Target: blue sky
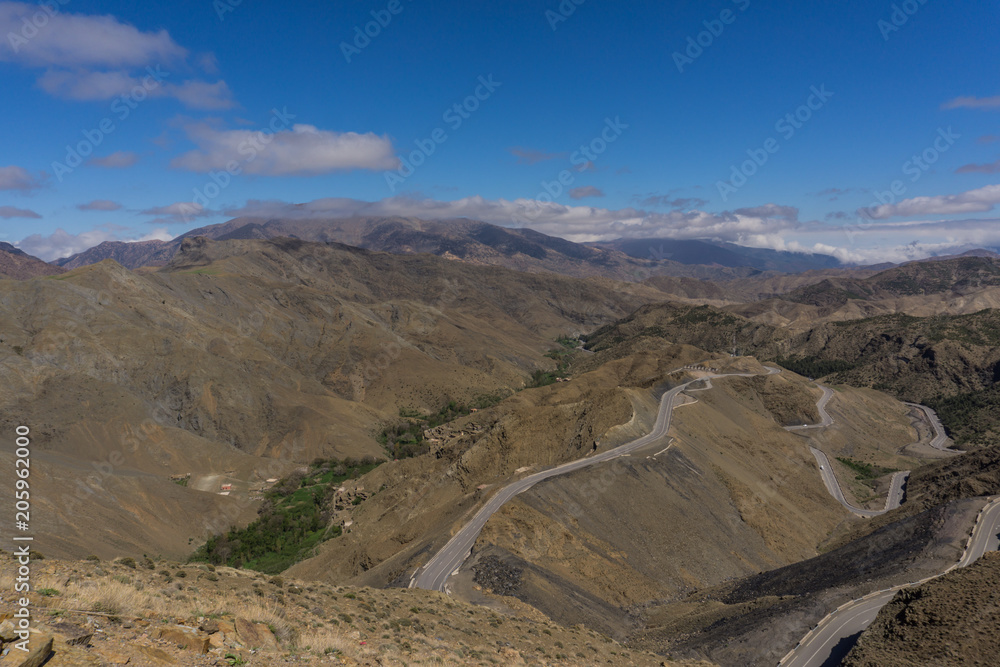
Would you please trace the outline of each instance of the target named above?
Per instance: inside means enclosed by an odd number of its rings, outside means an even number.
[[[49,4],[0,3],[0,78],[5,94],[0,151],[0,237],[48,260],[112,239],[166,238],[239,215],[291,216],[398,215],[438,218],[465,216],[511,226],[522,225],[578,241],[631,237],[713,238],[764,247],[829,252],[853,262],[896,261],[1000,242],[995,206],[1000,203],[1000,47],[994,35],[1000,12],[996,3],[892,2],[799,3],[744,0],[685,2],[518,1],[490,4],[412,0],[284,3],[255,0],[197,0],[163,4],[50,0]]]

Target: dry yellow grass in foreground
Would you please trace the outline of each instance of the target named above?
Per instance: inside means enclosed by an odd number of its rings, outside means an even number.
[[[286,663],[369,665],[667,665],[660,656],[632,650],[583,627],[565,628],[553,623],[512,616],[457,602],[441,594],[421,590],[356,588],[285,580],[254,572],[200,565],[121,559],[117,562],[40,560],[32,562],[32,600],[38,637],[54,636],[54,655],[48,663],[49,667],[96,665],[273,665]],[[0,574],[0,619],[14,611],[14,560],[4,554]],[[19,664],[24,655],[12,651],[0,665]]]

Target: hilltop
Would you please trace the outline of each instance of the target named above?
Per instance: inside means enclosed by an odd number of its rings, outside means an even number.
[[[501,614],[426,591],[402,589],[380,590],[297,580],[232,569],[189,565],[156,559],[125,557],[112,562],[93,559],[81,561],[35,560],[32,575],[36,586],[32,648],[39,651],[53,638],[51,667],[99,667],[103,665],[197,665],[242,664],[265,666],[284,664],[394,666],[425,663],[444,665],[574,665],[583,662],[621,665],[710,667],[704,662],[665,663],[661,657],[627,648],[593,630],[561,627],[527,608],[516,614]],[[10,618],[14,560],[4,554],[0,585],[0,618]],[[0,640],[8,645],[10,636],[3,622],[0,626]]]

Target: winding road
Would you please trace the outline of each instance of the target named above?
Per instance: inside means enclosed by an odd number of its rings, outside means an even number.
[[[895,473],[891,480],[884,510],[869,510],[855,507],[846,500],[827,455],[818,449],[810,446],[810,450],[813,454],[820,468],[820,474],[829,493],[847,509],[858,516],[871,517],[880,515],[901,505],[904,497],[904,487],[911,471],[903,471]],[[948,437],[935,411],[926,406],[913,403],[904,403],[909,406],[921,410],[936,434],[929,445],[941,451],[958,454],[962,451],[951,449],[946,446]],[[832,389],[823,385],[818,385],[823,393],[816,405],[820,416],[820,423],[785,427],[789,431],[800,431],[827,427],[835,423],[825,408],[834,394]]]
[[[875,592],[845,604],[825,617],[800,643],[779,662],[779,667],[819,667],[836,664],[849,652],[859,634],[873,622],[881,608],[890,601],[898,590],[928,582],[937,576]],[[980,514],[961,560],[946,570],[942,575],[959,567],[965,567],[979,558],[986,552],[1000,548],[1000,498],[995,498]],[[820,466],[820,471],[828,491],[845,507],[857,515],[869,517],[879,515],[900,506],[903,496],[903,487],[910,471],[898,472],[892,478],[884,510],[864,510],[850,505],[845,498],[826,455],[818,449],[809,447]],[[934,430],[935,436],[929,445],[936,449],[951,453],[963,453],[946,446],[948,437],[934,410],[921,404],[905,403],[911,407],[921,410]],[[819,403],[821,424],[786,428],[793,430],[813,428],[834,423],[824,409],[833,392],[822,386],[824,394]]]
[[[411,579],[409,587],[446,592],[447,581],[455,573],[470,554],[472,547],[489,518],[514,496],[547,479],[617,458],[649,445],[664,437],[669,429],[675,400],[678,395],[693,384],[707,382],[710,387],[711,379],[729,377],[755,377],[756,373],[734,373],[722,374],[714,373],[711,369],[688,366],[670,372],[682,370],[705,370],[711,374],[687,382],[667,391],[661,399],[656,421],[650,433],[613,449],[536,473],[508,484],[489,499],[470,521],[449,540]],[[779,373],[780,369],[765,366],[770,374]]]
[[[869,510],[855,507],[847,501],[840,486],[827,455],[819,449],[809,446],[810,450],[814,456],[820,468],[820,474],[829,493],[848,510],[855,514],[865,517],[874,517],[885,513],[900,506],[904,497],[903,488],[911,471],[896,472],[891,479],[890,487],[886,500],[885,508],[881,510]]]
[[[834,395],[834,391],[828,387],[816,384],[822,391],[822,396],[817,402],[817,408],[821,420],[818,424],[789,426],[785,427],[786,430],[791,431],[807,430],[811,429],[824,428],[832,425],[834,421],[827,411],[826,406]]]
[[[922,411],[931,425],[935,432],[935,438],[928,444],[934,448],[946,452],[959,454],[964,452],[947,447],[946,445],[948,437],[942,424],[939,418],[934,410],[926,406],[919,404],[906,402],[906,405],[916,408]]]
[[[879,610],[893,598],[898,590],[920,585],[961,567],[965,567],[979,559],[985,552],[1000,549],[1000,497],[994,497],[979,515],[964,553],[960,560],[939,575],[874,592],[843,605],[820,621],[818,625],[805,636],[801,642],[778,663],[780,667],[821,667],[825,665],[838,664],[855,643],[849,640],[864,631],[874,620]]]

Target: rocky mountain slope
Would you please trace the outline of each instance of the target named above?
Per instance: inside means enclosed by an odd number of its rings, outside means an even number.
[[[586,244],[591,246],[618,250],[634,258],[667,259],[685,264],[714,265],[733,268],[747,267],[760,271],[799,273],[812,270],[841,267],[841,263],[834,257],[827,255],[790,252],[759,248],[751,248],[730,243],[696,240],[682,240],[658,238],[644,239],[619,239],[614,241]]]
[[[63,270],[30,255],[8,243],[0,242],[0,279],[6,278],[8,279],[23,280],[41,276],[59,275]]]
[[[215,240],[265,240],[284,237],[323,243],[338,243],[394,254],[430,254],[473,264],[499,266],[521,271],[554,272],[578,277],[599,276],[626,280],[658,266],[656,261],[633,259],[620,252],[588,247],[526,229],[510,229],[471,220],[426,221],[414,218],[360,218],[317,220],[237,218],[225,223],[194,229],[169,242],[148,242],[141,245],[109,242],[58,262],[62,266],[75,267],[111,258],[130,268],[164,264],[179,250],[183,239],[201,236]]]
[[[134,269],[146,266],[165,266],[180,248],[180,241],[171,243],[157,240],[131,242],[106,241],[85,251],[66,258],[57,259],[52,263],[67,269],[73,269],[93,264],[110,259],[127,268]]]
[[[991,552],[975,563],[915,588],[900,591],[892,601],[881,609],[873,624],[862,634],[856,645],[842,663],[846,667],[901,667],[905,665],[932,664],[944,667],[995,664],[997,659],[996,631],[1000,624],[1000,552]]]
[[[507,395],[526,385],[533,370],[555,365],[544,355],[556,336],[618,317],[657,294],[648,287],[514,272],[496,267],[479,267],[424,255],[404,257],[294,240],[213,242],[202,239],[187,241],[170,265],[154,272],[134,273],[110,261],[74,270],[56,279],[43,278],[11,284],[0,297],[0,370],[6,390],[0,398],[5,430],[28,424],[35,434],[39,514],[45,526],[42,549],[54,555],[160,552],[178,557],[190,550],[189,540],[220,531],[255,514],[259,485],[319,456],[384,456],[377,436],[383,424],[395,422],[401,408],[435,411],[450,400],[469,401],[483,394]],[[190,489],[173,483],[170,476],[192,475]],[[229,496],[217,495],[224,483],[235,484]]]
[[[394,254],[430,254],[474,264],[500,266],[520,271],[553,272],[576,277],[601,276],[620,280],[639,281],[655,275],[677,276],[726,281],[779,272],[798,272],[838,266],[838,262],[829,257],[746,248],[729,244],[715,245],[699,241],[655,240],[661,250],[667,243],[671,250],[659,252],[646,241],[618,242],[607,244],[579,244],[524,228],[508,228],[468,219],[434,221],[403,217],[384,218],[284,219],[241,217],[222,223],[193,229],[168,242],[153,241],[137,243],[106,242],[71,257],[58,260],[54,263],[71,269],[112,258],[127,268],[165,265],[178,250],[183,239],[201,236],[215,240],[264,240],[283,237],[326,243],[333,242]]]
[[[830,381],[879,389],[909,401],[928,403],[940,410],[942,419],[961,444],[994,442],[998,431],[996,412],[1000,374],[1000,310],[987,309],[966,315],[941,315],[921,318],[899,314],[832,322],[820,321],[806,331],[791,330],[721,308],[675,304],[646,305],[618,323],[588,334],[586,346],[595,352],[593,364],[642,339],[662,339],[689,344],[717,352],[732,351],[774,361],[809,377],[829,376]]]

